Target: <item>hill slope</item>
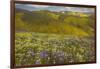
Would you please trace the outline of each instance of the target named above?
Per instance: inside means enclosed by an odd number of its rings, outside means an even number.
[[[94,33],[94,22],[95,24],[93,17],[93,15],[91,14],[77,12],[77,15],[74,15],[73,12],[53,12],[45,10],[37,11],[32,11],[32,12],[25,10],[20,9],[16,9],[15,24],[16,22],[15,28],[16,26],[16,32],[36,32],[47,33],[62,34],[72,35],[79,36],[94,36],[93,31]]]

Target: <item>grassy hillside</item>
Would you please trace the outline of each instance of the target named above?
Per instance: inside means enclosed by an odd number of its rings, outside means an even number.
[[[94,16],[91,14],[76,12],[76,15],[75,12],[53,12],[45,10],[39,11],[32,11],[32,12],[24,10],[18,9],[16,9],[15,24],[16,22],[16,32],[34,32],[49,33],[60,34],[64,34],[78,36],[90,36],[90,37],[94,36],[93,31],[94,33],[94,19],[92,17]]]

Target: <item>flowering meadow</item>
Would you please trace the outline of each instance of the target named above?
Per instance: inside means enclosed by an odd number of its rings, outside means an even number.
[[[20,34],[20,32],[15,34],[15,56],[16,66],[29,65],[34,65],[43,64],[41,65],[48,64],[65,64],[72,63],[87,62],[91,62],[95,61],[95,51],[94,42],[92,38],[85,37],[83,38],[84,37],[79,37],[66,35],[50,34],[39,33],[29,32],[21,32]]]

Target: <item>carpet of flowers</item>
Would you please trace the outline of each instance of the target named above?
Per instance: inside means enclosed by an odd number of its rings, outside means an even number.
[[[45,64],[65,64],[70,63],[87,62],[91,62],[95,60],[95,51],[94,42],[92,38],[86,38],[71,36],[65,35],[49,34],[36,33],[32,32],[34,33],[28,32],[25,32],[21,33],[16,33],[15,38],[15,58],[16,64],[17,66],[28,65]]]

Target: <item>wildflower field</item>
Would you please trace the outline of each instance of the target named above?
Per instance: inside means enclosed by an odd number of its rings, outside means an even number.
[[[27,32],[23,32],[19,33],[16,33],[15,40],[15,58],[16,64],[17,66],[26,65],[44,64],[62,64],[66,63],[65,64],[71,63],[88,62],[93,62],[95,59],[95,51],[94,42],[92,38],[83,37],[79,37],[66,35],[48,34],[41,33]]]

